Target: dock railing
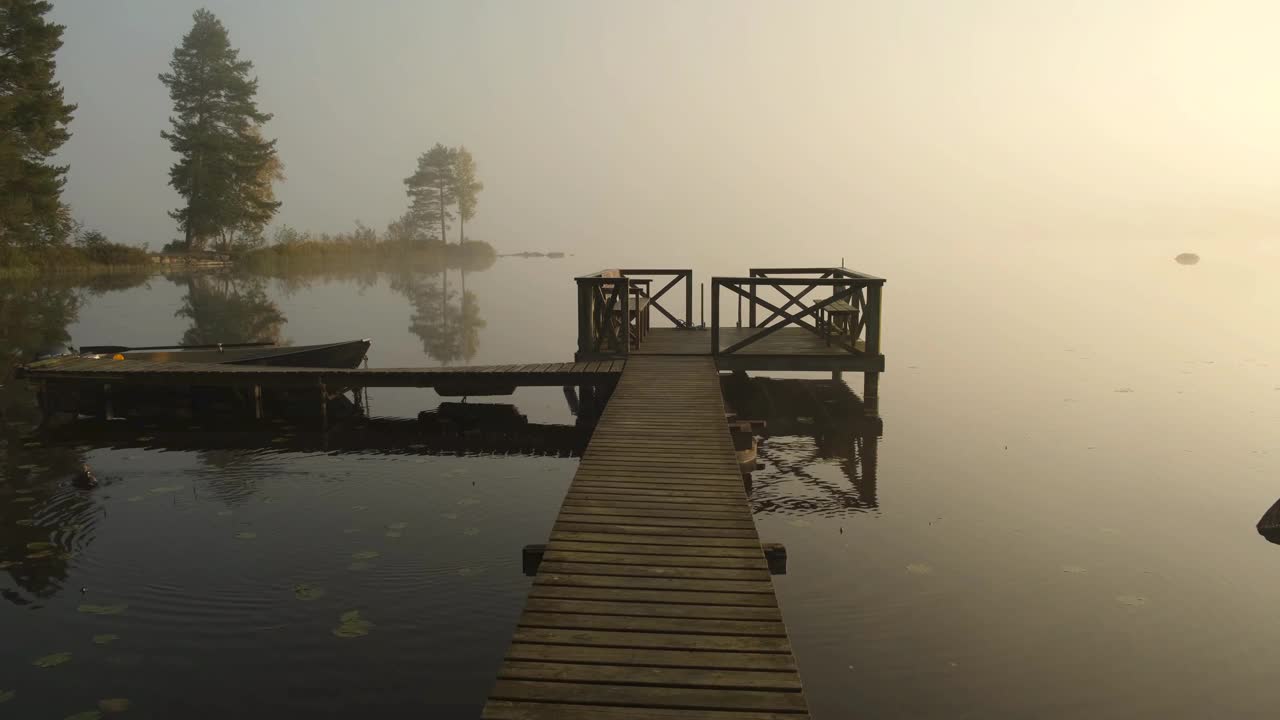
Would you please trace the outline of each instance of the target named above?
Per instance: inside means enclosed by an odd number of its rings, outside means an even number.
[[[668,319],[676,328],[687,329],[692,328],[693,301],[692,270],[640,268],[636,269],[607,269],[575,278],[578,297],[578,342],[577,359],[625,357],[644,334],[632,324],[647,323],[652,311],[656,311]],[[682,282],[684,286],[683,319],[660,301]],[[655,292],[651,290],[654,278],[671,278]]]
[[[822,338],[830,345],[854,353],[880,354],[882,292],[885,279],[841,267],[825,268],[751,268],[748,277],[712,277],[711,307],[712,353],[716,356],[732,355],[788,326],[802,328]],[[746,327],[759,330],[724,348],[720,342],[721,317],[720,300],[722,290],[729,290],[738,300],[737,327],[743,327],[743,306],[746,305]],[[812,292],[830,287],[830,296],[809,298]]]

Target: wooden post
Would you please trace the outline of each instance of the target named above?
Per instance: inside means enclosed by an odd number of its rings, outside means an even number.
[[[749,323],[749,327],[753,328],[757,327],[757,308],[756,301],[757,285],[753,282],[750,288],[750,302],[748,311]],[[754,271],[751,274],[754,278],[756,274]]]
[[[879,372],[866,372],[864,375],[864,407],[868,415],[878,415],[878,390]]]
[[[685,324],[687,329],[693,328],[692,321],[692,271],[688,271],[685,275],[685,292],[686,296],[685,309]]]
[[[578,354],[580,359],[590,354],[592,350],[591,336],[592,332],[592,313],[591,304],[593,299],[591,294],[592,286],[588,283],[579,278],[577,282],[578,298]]]
[[[743,295],[737,295],[737,319],[736,326],[740,329],[742,326],[742,303]]]
[[[319,388],[321,403],[321,427],[322,431],[327,431],[328,427],[328,414],[327,410],[328,402],[328,397],[326,384],[321,380],[319,383]]]
[[[712,316],[711,333],[711,352],[713,357],[718,356],[720,352],[719,323],[719,281],[713,278],[712,283],[711,312]]]
[[[867,285],[867,307],[865,317],[865,325],[866,339],[865,344],[866,352],[873,355],[879,355],[881,351],[881,323],[882,285],[878,284]]]
[[[256,420],[261,420],[263,416],[262,390],[260,385],[255,384],[253,387],[254,415]]]
[[[834,381],[842,381],[842,370],[831,370],[831,379]]]

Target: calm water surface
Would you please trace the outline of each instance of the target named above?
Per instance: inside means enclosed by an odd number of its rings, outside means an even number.
[[[775,580],[816,717],[1272,717],[1280,695],[1271,677],[1280,665],[1280,634],[1270,604],[1280,593],[1280,549],[1259,537],[1252,525],[1280,494],[1275,439],[1280,428],[1279,341],[1262,333],[1280,308],[1278,292],[1256,281],[1276,259],[1261,254],[1177,266],[1170,256],[1132,252],[1097,261],[1056,260],[1047,274],[1041,259],[876,258],[848,264],[887,276],[885,330],[888,370],[881,382],[881,426],[776,407],[752,497],[762,539],[788,545],[790,574]],[[94,708],[102,698],[128,698],[132,717],[340,717],[356,713],[476,717],[527,591],[519,547],[544,540],[577,462],[568,456],[489,452],[449,456],[416,443],[323,444],[304,428],[285,423],[242,435],[163,426],[115,438],[40,435],[31,390],[5,374],[0,419],[0,693],[15,691],[0,717],[62,718]],[[55,343],[149,344],[274,337],[300,344],[371,336],[370,366],[551,362],[571,357],[574,339],[572,274],[620,262],[571,257],[561,261],[506,259],[473,272],[414,270],[273,278],[212,275],[134,280],[7,282],[0,287],[0,352],[17,360]],[[509,399],[534,423],[565,426],[574,422],[558,389],[527,389]],[[441,401],[429,390],[373,390],[372,415],[407,419]],[[671,261],[705,276],[745,270],[729,261],[694,257]],[[83,461],[105,482],[89,493],[69,484]],[[352,609],[370,624],[361,638],[334,635]]]

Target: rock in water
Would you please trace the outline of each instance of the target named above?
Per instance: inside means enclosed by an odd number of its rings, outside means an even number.
[[[1174,258],[1176,262],[1183,265],[1195,265],[1200,261],[1200,257],[1194,253],[1181,253]]]
[[[1270,542],[1280,544],[1280,500],[1277,500],[1267,511],[1257,523],[1257,531]]]

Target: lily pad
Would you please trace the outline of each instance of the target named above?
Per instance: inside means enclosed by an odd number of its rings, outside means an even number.
[[[29,470],[34,469],[38,466],[34,464],[24,464],[17,466],[17,469],[24,470]]]
[[[464,530],[463,534],[467,536],[475,536],[479,534],[480,530],[478,528],[470,527]]]
[[[63,720],[100,720],[102,713],[96,710],[92,710],[90,711],[85,711],[68,716]]]
[[[404,522],[395,522],[387,525],[386,528],[389,530],[402,530],[408,528],[408,523]]]
[[[94,615],[116,615],[123,614],[129,606],[125,603],[110,605],[105,605],[89,604],[85,603],[78,606],[78,612]]]
[[[376,558],[380,556],[379,551],[368,550],[370,551],[363,551],[355,553],[351,556],[353,560],[368,560]]]
[[[19,526],[23,526],[27,527],[34,526],[35,522],[33,518],[23,518],[16,521],[15,520],[15,524]]]
[[[103,646],[108,645],[118,640],[120,636],[116,634],[109,634],[102,634],[94,635],[92,639],[94,644]]]
[[[30,553],[26,555],[27,559],[35,560],[48,558],[53,556],[55,553],[51,550],[44,550],[41,551]]]
[[[4,570],[21,564],[16,561],[0,561],[0,570]]]
[[[16,695],[16,691],[10,690],[0,690],[0,704],[2,704],[12,700]]]
[[[249,540],[254,539],[258,536],[255,532],[249,531],[244,531],[236,534],[235,537],[242,540]]]
[[[109,699],[103,699],[98,701],[98,706],[101,711],[107,713],[118,713],[127,711],[131,704],[129,700],[124,698],[111,698]]]
[[[32,661],[32,664],[38,667],[45,668],[55,667],[70,662],[72,658],[72,654],[68,652],[60,652],[44,656]]]
[[[33,551],[46,550],[57,547],[53,543],[40,541],[26,543],[26,549]]]
[[[13,498],[10,502],[17,504],[21,504],[34,503],[36,500],[36,498],[28,496],[18,496],[20,497]]]
[[[350,610],[339,616],[340,624],[331,631],[337,637],[346,639],[364,636],[374,627],[373,623],[362,618],[358,610]]]
[[[322,597],[327,594],[325,589],[320,587],[305,583],[294,585],[295,596],[298,600],[307,601],[311,601]]]
[[[932,574],[934,570],[933,567],[925,563],[913,563],[906,566],[906,570],[909,574],[918,575],[927,575]]]

